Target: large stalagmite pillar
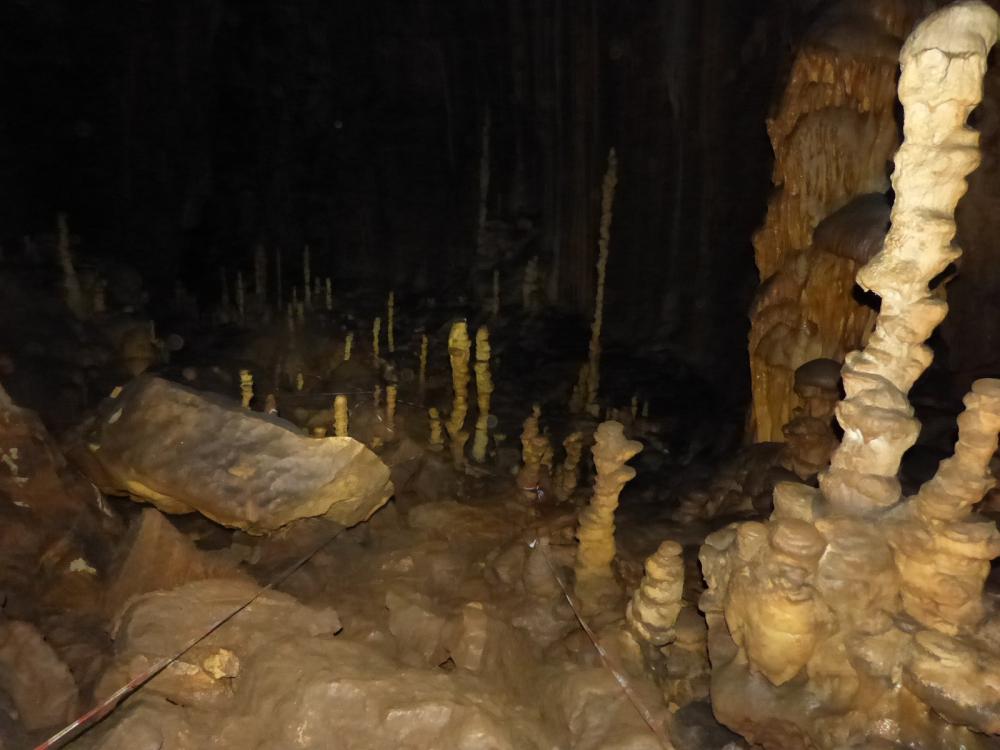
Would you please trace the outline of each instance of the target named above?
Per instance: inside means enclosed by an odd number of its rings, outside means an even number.
[[[902,503],[897,473],[900,459],[920,431],[906,394],[932,359],[926,340],[945,316],[948,306],[929,284],[960,252],[953,244],[954,210],[979,159],[978,136],[965,122],[980,100],[987,55],[1000,31],[1000,19],[989,6],[976,0],[948,6],[922,22],[902,48],[899,93],[905,112],[904,141],[895,160],[892,226],[881,250],[859,273],[858,282],[883,298],[876,326],[864,349],[849,354],[842,372],[846,396],[836,410],[845,435],[817,489],[800,484],[778,483],[774,495],[774,512],[767,522],[735,523],[708,536],[699,554],[707,587],[699,603],[709,625],[713,710],[719,720],[768,750],[859,747],[982,747],[974,732],[1000,733],[1000,652],[982,595],[991,560],[1000,554],[1000,535],[993,520],[976,517],[970,510],[994,481],[987,471],[1000,428],[1000,380],[976,381],[959,421],[959,441],[954,454],[916,495]]]

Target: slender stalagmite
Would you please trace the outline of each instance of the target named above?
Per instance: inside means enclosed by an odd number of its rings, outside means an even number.
[[[382,321],[381,317],[376,317],[373,322],[372,333],[372,347],[373,357],[377,364],[380,359],[380,344]]]
[[[335,435],[338,437],[347,437],[349,433],[349,422],[348,401],[346,395],[341,394],[336,396],[334,402],[334,417]]]
[[[397,408],[398,390],[398,386],[394,384],[389,384],[386,389],[386,427],[391,432],[395,432],[395,419]]]
[[[488,427],[491,397],[494,387],[490,370],[490,346],[488,336],[489,332],[486,326],[482,326],[477,330],[476,339],[476,362],[474,366],[477,390],[477,402],[478,408],[472,452],[474,461],[481,463],[485,461],[488,442]]]
[[[354,344],[354,333],[349,333],[344,338],[344,361],[346,362],[351,359],[351,348]]]
[[[57,217],[57,254],[61,268],[64,296],[67,306],[76,318],[81,319],[86,316],[86,306],[77,274],[72,259],[69,228],[66,213],[60,213]]]
[[[390,291],[388,296],[387,303],[386,334],[387,332],[387,349],[390,354],[394,353],[395,349],[394,331],[395,315],[395,297],[394,292]]]
[[[589,349],[586,406],[587,412],[596,417],[600,410],[597,403],[600,377],[599,372],[606,276],[610,239],[610,231],[613,213],[613,204],[617,180],[617,157],[614,147],[609,152],[607,169],[602,186],[602,208],[597,265],[597,284]]]
[[[332,285],[332,281],[330,277],[325,277],[325,308],[327,312],[332,311],[333,306]]]
[[[576,431],[566,437],[563,443],[565,454],[564,462],[559,468],[555,490],[558,499],[565,501],[569,499],[578,486],[579,465],[582,457],[584,436],[582,432]]]
[[[421,394],[425,391],[426,385],[428,350],[429,343],[427,334],[421,335],[421,342],[419,360],[419,368],[418,383]]]
[[[429,437],[430,448],[435,451],[441,451],[444,446],[444,440],[442,422],[438,408],[431,407],[428,411],[430,430],[430,439]]]
[[[453,407],[446,427],[450,439],[454,459],[457,465],[463,463],[464,447],[469,435],[463,429],[468,409],[469,366],[471,345],[468,335],[467,324],[464,320],[453,323],[449,334],[448,345],[452,373],[453,395]]]

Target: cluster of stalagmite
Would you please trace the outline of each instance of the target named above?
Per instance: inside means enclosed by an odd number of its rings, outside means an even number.
[[[626,610],[626,618],[629,628],[636,638],[658,647],[664,646],[674,639],[674,627],[682,607],[682,597],[684,582],[684,565],[681,545],[669,540],[662,543],[655,553],[645,561],[645,573]]]
[[[605,287],[614,197],[617,184],[617,156],[613,147],[608,154],[608,163],[602,186],[602,210],[600,223],[598,256],[596,264],[597,282],[594,306],[594,315],[588,352],[586,397],[585,402],[587,412],[592,416],[597,417],[599,408],[597,401],[600,377],[601,337],[603,325],[603,313],[605,293]]]
[[[962,2],[933,14],[919,26],[902,49],[899,96],[905,110],[904,141],[895,160],[893,224],[881,251],[859,273],[859,283],[882,297],[878,320],[865,348],[848,356],[842,373],[846,398],[835,410],[845,435],[817,489],[801,484],[777,484],[770,521],[734,524],[709,536],[699,555],[708,587],[700,602],[710,629],[713,711],[720,720],[764,748],[839,748],[853,746],[979,747],[974,732],[1000,733],[1000,688],[993,672],[1000,658],[982,593],[991,560],[1000,554],[1000,535],[992,521],[972,515],[971,508],[994,483],[988,468],[1000,428],[1000,380],[978,380],[966,398],[955,453],[915,495],[902,501],[897,474],[902,454],[915,442],[919,428],[906,394],[932,359],[925,341],[947,312],[946,302],[928,285],[960,252],[953,244],[955,207],[979,158],[976,133],[965,122],[980,99],[987,54],[1000,32],[998,15],[982,2]],[[830,394],[812,393],[804,408],[824,410]]]
[[[488,444],[488,426],[489,422],[491,397],[494,389],[490,368],[490,354],[489,333],[486,326],[482,326],[477,330],[476,339],[476,361],[474,367],[477,391],[477,404],[478,408],[472,452],[474,461],[481,463],[485,461]]]
[[[616,554],[614,514],[619,502],[619,496],[626,483],[636,476],[635,469],[627,465],[628,461],[642,450],[642,443],[625,438],[623,424],[615,421],[608,421],[599,425],[595,433],[595,443],[592,450],[596,472],[593,494],[589,505],[580,517],[577,532],[579,543],[575,567],[578,585],[590,579],[611,577],[611,564]]]
[[[464,460],[464,447],[469,435],[464,429],[468,408],[468,393],[470,377],[469,367],[471,344],[468,334],[467,322],[458,320],[452,325],[448,340],[448,348],[452,374],[453,396],[452,410],[446,425],[455,464],[461,464]]]
[[[775,155],[773,181],[776,189],[770,200],[765,223],[753,238],[761,285],[751,309],[750,355],[753,403],[753,434],[756,441],[779,441],[798,401],[791,384],[794,370],[805,362],[822,356],[842,361],[847,352],[862,345],[875,313],[852,294],[857,270],[878,250],[887,224],[888,213],[886,164],[897,144],[894,86],[898,48],[911,23],[905,4],[890,0],[871,3],[835,2],[813,27],[793,63],[786,89],[767,128]]]

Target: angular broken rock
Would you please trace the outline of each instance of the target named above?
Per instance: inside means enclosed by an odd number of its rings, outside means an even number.
[[[321,516],[349,527],[367,519],[394,493],[388,469],[370,449],[350,437],[306,438],[287,421],[242,409],[238,403],[213,394],[207,394],[152,376],[141,376],[127,385],[117,398],[106,399],[72,455],[101,490],[150,502],[163,512],[175,514],[197,512],[221,524],[257,534],[273,531],[296,519]]]

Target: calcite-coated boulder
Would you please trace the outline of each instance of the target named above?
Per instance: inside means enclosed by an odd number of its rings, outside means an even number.
[[[219,523],[257,534],[272,531],[300,518],[323,517],[349,527],[369,518],[394,492],[388,469],[366,446],[349,437],[307,438],[285,420],[240,408],[239,403],[151,376],[143,376],[131,382],[117,397],[105,401],[73,454],[91,478],[103,490],[150,502],[166,514],[198,512]]]

